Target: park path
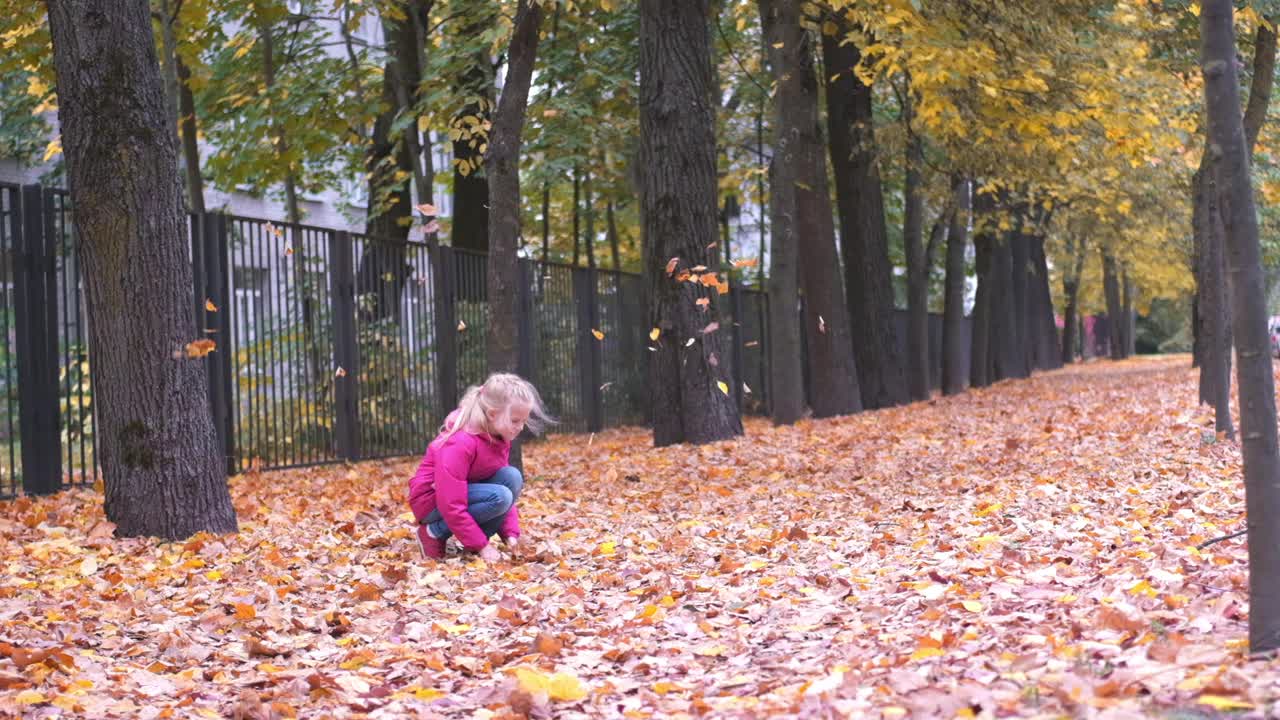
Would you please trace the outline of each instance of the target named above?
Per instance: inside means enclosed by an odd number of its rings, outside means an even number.
[[[529,479],[521,505],[527,543],[509,560],[490,568],[452,553],[444,563],[422,563],[412,548],[402,497],[414,460],[295,470],[233,478],[241,534],[177,544],[111,540],[93,492],[9,504],[0,516],[0,642],[0,715],[119,717],[356,714],[378,717],[681,717],[829,716],[912,717],[1083,715],[1137,717],[1174,708],[1265,712],[1276,697],[1280,666],[1246,659],[1247,573],[1242,538],[1197,551],[1194,545],[1244,526],[1238,447],[1212,437],[1212,415],[1195,405],[1195,376],[1184,357],[1093,363],[925,403],[782,428],[754,419],[741,439],[699,447],[651,448],[643,430],[555,436],[526,450]]]

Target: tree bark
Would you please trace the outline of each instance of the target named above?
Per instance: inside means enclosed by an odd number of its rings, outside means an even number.
[[[606,206],[607,234],[608,234],[612,264],[612,268],[616,271],[621,271],[620,246],[620,239],[616,219],[614,202],[610,199]]]
[[[1110,358],[1114,360],[1125,359],[1125,347],[1122,328],[1123,318],[1123,308],[1120,293],[1118,272],[1115,259],[1109,250],[1103,249],[1104,277],[1104,291],[1108,317]]]
[[[1201,13],[1202,57],[1211,144],[1225,229],[1228,271],[1232,274],[1233,334],[1240,347],[1237,376],[1242,401],[1241,420],[1244,473],[1249,536],[1250,601],[1249,626],[1250,650],[1256,653],[1280,648],[1280,524],[1273,522],[1280,512],[1280,456],[1278,452],[1274,384],[1267,329],[1267,311],[1263,291],[1256,211],[1249,172],[1248,148],[1239,109],[1238,84],[1234,62],[1235,50],[1231,0],[1203,0]]]
[[[1120,283],[1122,298],[1122,310],[1124,319],[1123,328],[1123,337],[1126,357],[1132,357],[1135,353],[1135,312],[1133,302],[1135,289],[1127,271],[1125,269],[1121,274]]]
[[[964,339],[965,259],[970,208],[969,181],[957,175],[952,182],[952,189],[954,209],[948,229],[944,287],[944,297],[942,390],[944,395],[954,395],[964,391],[968,382],[963,372],[965,350]]]
[[[1034,312],[1031,319],[1035,349],[1033,367],[1040,370],[1056,369],[1062,367],[1062,363],[1051,293],[1047,258],[1044,248],[1044,235],[1038,230],[1030,239],[1031,249],[1030,257],[1031,263],[1030,281]]]
[[[991,249],[991,292],[989,296],[990,334],[992,368],[991,381],[1024,377],[1022,370],[1025,354],[1020,344],[1018,325],[1020,314],[1015,306],[1014,267],[1013,246],[1018,242],[1014,231],[993,239]]]
[[[871,87],[866,85],[851,71],[860,61],[860,51],[853,44],[843,43],[848,27],[843,18],[835,35],[822,35],[828,107],[829,142],[840,221],[840,238],[855,357],[862,400],[867,409],[906,403],[908,396],[904,364],[898,354],[893,316],[894,304],[881,179],[876,160]]]
[[[715,109],[711,96],[712,82],[708,0],[641,0],[639,7],[640,29],[640,126],[641,214],[646,253],[645,271],[649,280],[650,326],[660,329],[662,340],[649,363],[655,445],[664,446],[680,442],[703,443],[741,435],[743,427],[730,393],[722,391],[718,383],[725,382],[709,358],[723,356],[720,333],[702,331],[720,315],[711,287],[681,279],[684,270],[709,261],[707,246],[716,240],[717,203]],[[695,301],[702,296],[712,300],[706,312],[700,312]],[[671,257],[679,258],[672,276],[665,270]]]
[[[991,232],[989,215],[994,209],[994,200],[990,194],[976,193],[973,202],[974,225],[975,269],[977,283],[972,324],[970,379],[971,387],[985,387],[993,382],[992,323],[993,285],[995,281],[993,270],[993,245],[995,241]]]
[[[516,372],[518,368],[520,273],[517,253],[520,235],[520,214],[519,165],[521,140],[543,12],[540,4],[522,0],[518,6],[512,35],[509,43],[507,76],[493,120],[485,162],[490,197],[489,252],[487,267],[489,294],[486,325],[488,368],[489,372]]]
[[[907,266],[907,305],[908,317],[907,350],[909,395],[912,400],[927,400],[930,395],[928,313],[928,268],[923,240],[924,204],[922,170],[924,162],[923,139],[913,132],[911,125],[913,118],[913,102],[909,76],[902,100],[902,120],[908,138],[905,162],[903,239]]]
[[[146,0],[48,0],[47,5],[56,74],[60,122],[88,301],[100,458],[104,476],[106,514],[121,536],[153,535],[177,540],[201,531],[224,533],[238,530],[210,411],[205,363],[173,355],[201,336],[193,313],[187,229],[171,114],[167,109]],[[226,338],[219,338],[219,352],[231,351]]]
[[[1069,249],[1068,255],[1073,257],[1073,267],[1069,273],[1065,273],[1063,278],[1065,303],[1063,337],[1062,341],[1061,356],[1063,364],[1069,364],[1074,362],[1076,338],[1075,334],[1077,325],[1079,284],[1087,251],[1087,238],[1081,237],[1075,245],[1074,250]]]
[[[485,145],[489,141],[482,127],[487,122],[491,122],[494,86],[494,70],[487,52],[477,52],[456,81],[455,92],[469,100],[454,118],[451,129],[454,164],[453,188],[454,192],[452,236],[451,241],[454,247],[480,252],[488,251],[489,229],[489,185],[482,173]],[[460,38],[470,38],[489,29],[495,20],[493,12],[488,10],[471,10],[467,20],[460,28]]]
[[[190,84],[191,77],[190,70],[178,55],[175,60],[179,83],[178,94],[180,115],[179,122],[186,180],[186,185],[189,211],[198,215],[205,214],[204,188],[198,139],[196,112],[193,94]]]
[[[1008,342],[1013,351],[1011,355],[1012,364],[1008,372],[1010,377],[1025,378],[1030,376],[1030,359],[1033,355],[1032,326],[1032,298],[1029,285],[1028,270],[1030,263],[1030,239],[1027,226],[1031,219],[1025,203],[1020,203],[1013,209],[1017,216],[1014,230],[1007,235],[1010,264],[1010,288],[1009,295],[1011,299],[1012,335]]]
[[[801,291],[804,297],[804,326],[810,383],[821,391],[812,393],[809,401],[816,418],[854,413],[862,409],[846,300],[840,274],[818,102],[818,83],[814,68],[815,52],[812,36],[803,29],[800,0],[779,0],[761,4],[762,19],[770,37],[770,63],[778,92],[774,99],[777,137],[774,159],[776,176],[789,186],[774,185],[773,227],[791,229],[791,237],[782,239],[775,235],[775,254],[782,243],[794,244]],[[775,339],[774,346],[780,350],[794,352],[797,346],[780,346]]]
[[[773,153],[769,168],[771,242],[769,284],[769,359],[771,416],[775,425],[794,424],[804,413],[805,395],[800,353],[802,332],[797,323],[799,241],[798,188],[802,152],[799,125],[788,109],[801,103],[799,82],[779,84],[773,107]],[[782,71],[776,67],[790,61],[785,51],[789,46],[794,54],[800,52],[804,34],[798,23],[799,5],[792,0],[758,0],[764,42],[776,78]]]

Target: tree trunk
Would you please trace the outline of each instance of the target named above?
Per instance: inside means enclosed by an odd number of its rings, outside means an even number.
[[[881,180],[876,160],[871,89],[851,71],[860,61],[860,50],[852,44],[841,44],[849,29],[844,22],[835,35],[822,35],[828,106],[829,141],[840,221],[840,238],[859,385],[864,407],[877,408],[905,403],[908,397],[904,364],[898,354],[894,321],[894,305]]]
[[[491,121],[492,97],[494,89],[494,72],[488,53],[480,52],[471,58],[467,67],[460,75],[455,86],[455,93],[470,100],[453,119],[451,130],[454,164],[453,186],[454,190],[452,240],[453,247],[481,252],[488,251],[489,229],[489,185],[482,173],[485,146],[488,141],[483,126]],[[492,11],[476,9],[467,15],[468,21],[461,26],[461,37],[469,37],[489,30],[496,20]]]
[[[970,206],[969,182],[958,175],[952,182],[952,189],[954,209],[948,229],[944,287],[944,297],[942,391],[946,396],[962,393],[968,382],[962,370],[966,351],[964,343],[965,262]]]
[[[161,61],[167,108],[171,118],[179,119],[179,82],[178,78],[175,25],[177,21],[177,14],[170,4],[170,0],[160,0],[158,8],[154,15],[160,27],[161,46],[163,54]],[[175,140],[179,139],[177,133],[179,129],[177,124],[172,124],[171,128],[175,135]],[[179,155],[179,171],[183,171],[184,157]]]
[[[769,284],[769,357],[771,416],[776,425],[792,424],[803,416],[805,402],[804,380],[800,354],[802,331],[797,322],[799,239],[798,195],[803,151],[799,119],[789,111],[802,102],[800,83],[796,82],[779,83],[773,107],[773,154],[769,169],[771,242]],[[795,0],[758,0],[763,36],[775,77],[781,77],[780,65],[797,62],[795,58],[807,45],[798,21],[799,9]]]
[[[1075,332],[1077,323],[1079,282],[1082,275],[1086,253],[1087,239],[1081,236],[1073,251],[1069,250],[1068,255],[1074,254],[1072,270],[1063,276],[1065,304],[1063,336],[1061,354],[1063,364],[1071,364],[1074,360],[1074,350],[1076,342]]]
[[[205,214],[204,188],[198,139],[195,103],[190,83],[191,77],[189,69],[179,55],[176,59],[176,66],[179,82],[178,96],[180,117],[179,121],[186,179],[186,185],[189,211],[198,215]]]
[[[994,274],[993,269],[993,247],[995,240],[992,235],[990,214],[995,210],[992,195],[975,192],[973,203],[974,224],[975,270],[977,283],[972,323],[970,378],[971,387],[984,387],[990,385],[994,378],[992,373],[993,357],[991,340],[993,328],[992,315]]]
[[[522,135],[543,12],[541,4],[520,0],[509,44],[507,74],[490,131],[485,169],[489,187],[490,209],[487,275],[489,293],[486,328],[487,363],[489,372],[519,372],[519,350],[521,277],[518,254],[521,213],[519,181],[519,164]],[[511,447],[511,464],[522,468],[522,455],[519,442]]]
[[[1044,235],[1038,231],[1029,239],[1031,244],[1030,260],[1032,269],[1030,273],[1031,289],[1034,312],[1031,319],[1035,352],[1033,365],[1035,369],[1044,370],[1062,368],[1061,349],[1058,345],[1058,337],[1051,294],[1047,259],[1044,247]]]
[[[1277,450],[1275,395],[1267,329],[1267,312],[1263,290],[1257,222],[1243,124],[1240,117],[1231,1],[1227,0],[1203,0],[1201,14],[1202,56],[1211,143],[1215,151],[1215,170],[1218,177],[1227,251],[1227,266],[1234,280],[1232,287],[1234,335],[1240,346],[1237,376],[1242,403],[1241,416],[1244,473],[1249,536],[1250,603],[1249,624],[1250,651],[1268,652],[1280,648],[1280,525],[1273,521],[1280,513],[1280,454]]]
[[[804,323],[809,375],[812,385],[822,391],[811,394],[810,401],[815,417],[828,417],[856,412],[862,409],[845,296],[839,266],[818,103],[818,82],[814,71],[815,49],[812,38],[801,26],[801,3],[796,0],[783,0],[761,8],[771,35],[771,65],[778,91],[776,98],[777,131],[786,152],[774,155],[779,177],[792,178],[790,193],[776,187],[775,194],[792,206],[774,205],[774,228],[790,224],[794,231],[790,240],[796,247],[800,286],[804,299]]]
[[[608,234],[612,264],[612,268],[616,271],[622,271],[620,255],[620,241],[618,229],[616,222],[614,201],[609,200],[606,206],[607,234]]]
[[[907,137],[907,148],[905,161],[903,238],[907,267],[907,303],[908,319],[907,356],[909,393],[912,400],[926,400],[930,397],[928,313],[928,269],[923,241],[924,205],[922,170],[924,162],[923,140],[911,130],[913,101],[908,77],[902,103],[902,118]]]
[[[1016,241],[1014,233],[1007,233],[1002,237],[994,237],[991,246],[991,290],[989,295],[990,335],[990,351],[993,370],[991,376],[992,381],[1023,377],[1021,370],[1024,356],[1019,343],[1018,330],[1019,310],[1014,306],[1013,247]]]
[[[225,476],[225,465],[211,419],[205,362],[172,357],[202,335],[193,316],[188,237],[171,115],[167,109],[146,0],[109,3],[98,0],[50,0],[47,4],[59,98],[59,116],[87,295],[98,429],[97,439],[105,485],[104,509],[120,536],[152,535],[178,540],[201,531],[235,533],[237,524]],[[218,338],[220,352],[230,352],[229,338]]]
[[[1012,335],[1010,339],[1012,365],[1009,370],[1010,377],[1023,378],[1029,377],[1033,346],[1031,328],[1033,299],[1030,294],[1028,271],[1030,263],[1030,238],[1026,228],[1031,219],[1025,203],[1020,203],[1013,208],[1016,214],[1015,229],[1007,235],[1010,263],[1010,288],[1009,295],[1011,299]]]
[[[1132,357],[1135,353],[1135,312],[1133,302],[1135,289],[1126,269],[1121,274],[1122,310],[1124,318],[1123,335],[1126,357]]]
[[[710,97],[712,87],[708,0],[640,0],[640,123],[641,215],[646,247],[645,271],[649,279],[650,325],[659,329],[663,338],[649,363],[655,446],[684,442],[703,443],[741,435],[742,425],[726,381],[709,358],[723,356],[720,333],[702,331],[721,315],[711,287],[681,279],[683,270],[709,261],[707,246],[715,241],[717,205],[715,110]],[[702,296],[712,300],[706,312],[700,312],[695,301]],[[665,270],[671,257],[678,258],[676,270],[670,277]]]
[[[581,234],[580,230],[581,206],[581,180],[579,167],[575,164],[572,174],[573,180],[573,208],[572,223],[573,245],[572,266],[576,268],[580,263]]]
[[[585,170],[583,186],[584,212],[585,226],[584,246],[587,257],[587,267],[591,269],[597,269],[594,247],[596,238],[595,229],[594,199],[592,190],[590,166]]]
[[[1118,274],[1114,257],[1110,252],[1104,249],[1103,253],[1104,273],[1104,291],[1108,317],[1110,356],[1112,360],[1120,360],[1125,358],[1125,349],[1122,326],[1123,322],[1123,308],[1121,300]]]
[[[1215,431],[1234,438],[1234,429],[1230,411],[1230,361],[1232,344],[1228,334],[1227,283],[1225,279],[1225,223],[1220,206],[1221,198],[1212,159],[1204,177],[1208,179],[1204,191],[1206,199],[1205,212],[1206,227],[1204,265],[1202,269],[1206,283],[1205,309],[1208,314],[1204,326],[1206,359],[1202,373],[1208,372],[1208,380],[1202,379],[1209,393],[1210,404],[1215,408]]]
[[[297,184],[292,162],[289,158],[289,139],[281,125],[273,119],[272,125],[273,145],[273,153],[277,162],[284,164],[285,168],[284,181],[286,214],[289,223],[296,224],[301,222],[301,217],[297,189]],[[276,80],[277,60],[274,50],[274,36],[271,26],[264,20],[259,29],[259,39],[261,47],[263,66],[263,77],[267,95],[270,97]],[[295,267],[305,266],[301,258],[295,258]]]

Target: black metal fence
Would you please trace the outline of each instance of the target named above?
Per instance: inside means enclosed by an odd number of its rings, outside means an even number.
[[[199,328],[219,346],[207,359],[211,408],[230,472],[418,454],[468,386],[485,378],[486,259],[483,254],[309,226],[218,214],[191,217],[192,298]],[[0,186],[0,497],[51,491],[97,480],[91,362],[87,350],[88,326],[68,194],[58,189]],[[646,384],[649,339],[642,276],[524,259],[520,260],[520,372],[534,381],[562,430],[588,431],[649,421]],[[766,409],[767,296],[755,290],[736,288],[718,299],[726,357],[721,364],[746,413]]]

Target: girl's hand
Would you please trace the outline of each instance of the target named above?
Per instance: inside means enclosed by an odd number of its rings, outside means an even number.
[[[505,539],[505,543],[508,548],[514,549],[518,547],[520,543],[519,540],[519,536],[513,536]]]
[[[479,557],[487,563],[492,563],[497,562],[500,558],[500,554],[493,544],[488,544],[479,551]]]

